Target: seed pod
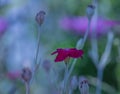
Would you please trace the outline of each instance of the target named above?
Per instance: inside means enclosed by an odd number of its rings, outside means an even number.
[[[25,82],[29,83],[32,77],[32,72],[30,68],[26,67],[22,69],[21,77]]]
[[[44,17],[46,13],[43,11],[39,11],[36,15],[35,19],[37,23],[41,26],[42,25],[44,21]]]
[[[89,20],[91,19],[94,13],[95,7],[94,5],[88,5],[87,10],[86,8],[86,13]]]

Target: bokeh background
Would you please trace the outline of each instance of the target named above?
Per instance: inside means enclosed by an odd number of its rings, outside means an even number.
[[[86,28],[82,31],[69,28],[66,29],[64,25],[64,18],[68,17],[69,19],[76,18],[80,18],[84,23],[83,17],[86,17],[86,8],[88,4],[91,4],[92,0],[0,0],[0,94],[25,94],[25,87],[23,82],[18,76],[23,66],[30,66],[32,69],[34,66],[34,60],[37,43],[37,36],[39,31],[41,35],[40,48],[39,58],[43,58],[42,59],[39,70],[37,72],[31,85],[31,94],[59,94],[56,89],[61,85],[60,81],[63,77],[64,65],[61,63],[54,63],[54,56],[51,56],[51,53],[58,48],[70,48],[75,47],[78,40],[83,37]],[[114,38],[111,52],[110,57],[109,64],[105,67],[103,79],[102,94],[120,94],[120,36],[120,9],[119,4],[120,6],[120,0],[98,0],[98,19],[101,18],[105,20],[114,21],[115,25],[110,25],[108,30],[108,28],[104,30],[98,36],[98,46],[100,57],[105,49],[105,47],[107,40],[107,33],[111,30],[114,34]],[[72,73],[72,75],[80,76],[83,75],[89,78],[90,86],[90,90],[91,94],[95,94],[96,84],[95,80],[97,75],[97,71],[89,55],[89,51],[91,47],[90,45],[89,36],[84,48],[84,52],[85,52],[84,56],[82,60],[79,59]],[[35,16],[40,10],[46,11],[45,20],[43,24],[40,28],[35,20]],[[68,22],[69,24],[74,24],[76,27],[80,22]],[[74,92],[74,94],[80,94],[78,88]],[[83,26],[81,22],[81,27]],[[72,26],[70,25],[67,27]],[[51,70],[48,69],[51,68]]]

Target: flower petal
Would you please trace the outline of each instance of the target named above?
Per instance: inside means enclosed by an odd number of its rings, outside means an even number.
[[[55,62],[59,62],[64,60],[64,58],[65,60],[68,55],[68,52],[66,50],[62,49],[57,49],[58,54],[55,60]]]
[[[65,60],[66,59],[68,55],[66,54],[58,54],[55,60],[55,62],[59,62]]]
[[[66,48],[68,49],[64,48],[66,49],[59,48],[61,49],[57,49],[57,51],[53,52],[52,55],[53,55],[57,53],[58,53],[58,54],[55,59],[55,63],[56,62],[64,61],[67,57],[77,58],[81,57],[82,59],[83,52],[84,54],[83,50],[78,50],[75,48]]]
[[[77,58],[82,57],[83,53],[84,53],[83,50],[71,49],[70,48],[69,55],[69,56],[73,58]]]

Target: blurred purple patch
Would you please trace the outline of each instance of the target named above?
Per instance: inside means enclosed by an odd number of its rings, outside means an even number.
[[[20,78],[21,74],[20,71],[9,71],[6,75],[9,79],[14,80]]]
[[[60,20],[60,25],[63,29],[67,30],[71,30],[76,32],[75,33],[83,35],[86,31],[88,26],[88,21],[87,17],[64,17],[64,18]],[[96,31],[98,36],[101,35],[106,34],[109,30],[111,28],[115,26],[116,25],[120,25],[120,22],[111,20],[107,20],[99,18],[98,18],[96,27]],[[90,30],[91,33],[91,30],[95,27],[95,23],[93,19],[92,18]],[[90,33],[89,34],[90,36]]]
[[[1,17],[0,18],[0,36],[5,32],[8,26],[8,23],[6,19]]]

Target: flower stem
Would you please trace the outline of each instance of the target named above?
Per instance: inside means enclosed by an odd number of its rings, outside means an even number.
[[[109,32],[108,37],[107,43],[105,49],[105,51],[103,53],[99,62],[100,62],[99,65],[99,66],[104,68],[108,63],[108,59],[111,52],[112,45],[114,36],[112,32]]]
[[[98,46],[96,32],[95,33],[96,29],[97,25],[96,27],[97,23],[97,9],[95,9],[95,13],[93,18],[94,22],[94,26],[92,30],[91,41],[91,56],[93,57],[91,57],[95,66],[97,67],[98,57],[99,59],[98,50]]]
[[[71,88],[69,91],[69,94],[73,94],[73,90]]]
[[[88,27],[83,39],[82,43],[80,47],[82,49],[83,48],[87,38],[88,34],[90,30],[90,24],[91,20],[92,19],[88,20]],[[76,63],[77,59],[74,59],[74,60],[71,66],[67,76],[66,79],[67,79],[67,81],[70,76],[73,70]]]
[[[69,78],[73,70],[76,63],[77,59],[74,59],[73,63],[72,61],[72,66],[71,66],[66,78],[67,80]]]
[[[88,27],[83,39],[81,46],[81,49],[84,47],[88,34],[90,30],[90,25],[91,19],[88,19]]]
[[[97,86],[95,87],[97,87],[96,90],[96,94],[101,94],[102,83],[103,75],[103,69],[99,68],[98,71],[97,78],[98,78],[97,82]]]
[[[38,43],[36,53],[35,58],[35,62],[37,65],[37,61],[39,53],[40,41],[40,30],[38,30]]]
[[[40,60],[38,63],[38,58],[40,45],[40,28],[39,26],[38,35],[38,44],[36,50],[35,59],[34,64],[35,62],[35,67],[32,73],[32,77],[34,77],[35,73],[39,67],[40,63]],[[31,84],[33,79],[31,79],[30,84]]]
[[[26,94],[30,94],[30,87],[29,83],[25,82],[26,90]]]
[[[67,80],[68,68],[68,64],[66,64],[65,72],[64,77],[64,87],[63,94],[66,94],[67,92]]]

